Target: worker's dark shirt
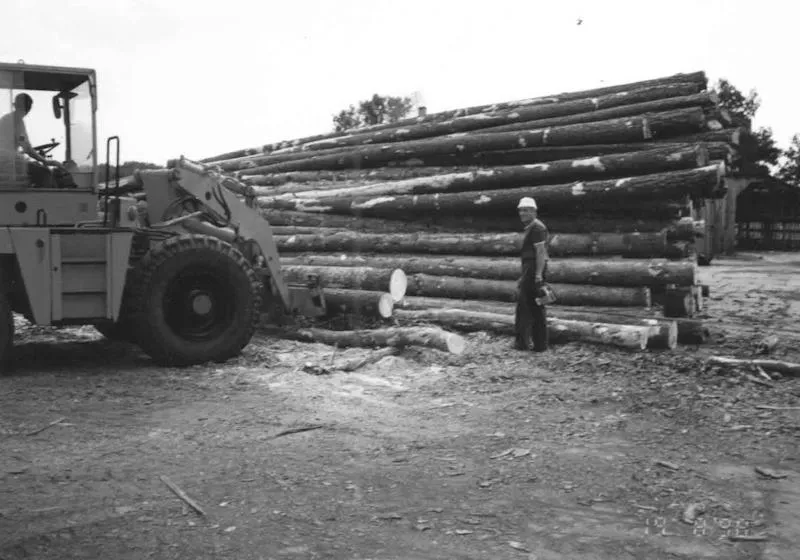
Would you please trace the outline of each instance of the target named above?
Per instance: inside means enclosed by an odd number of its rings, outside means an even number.
[[[522,244],[521,255],[523,278],[530,277],[532,280],[535,275],[537,254],[535,248],[535,244],[541,242],[547,243],[548,235],[548,231],[544,223],[537,218],[526,227]]]

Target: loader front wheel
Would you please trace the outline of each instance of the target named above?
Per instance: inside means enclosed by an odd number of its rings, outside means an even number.
[[[11,361],[10,359],[13,348],[14,328],[14,321],[12,308],[7,295],[4,293],[0,293],[0,374],[7,372],[10,366]]]
[[[239,354],[250,341],[258,323],[262,301],[260,280],[250,264],[240,251],[230,244],[210,236],[200,235],[181,235],[169,239],[154,246],[141,260],[133,308],[135,312],[133,319],[137,342],[145,352],[161,365],[184,366],[214,361],[224,361]]]

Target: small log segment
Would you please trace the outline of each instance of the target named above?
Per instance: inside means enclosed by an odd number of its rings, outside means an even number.
[[[392,315],[395,302],[393,297],[390,293],[374,291],[326,288],[323,290],[327,311],[332,314],[340,313],[347,314],[356,314],[389,319]]]
[[[305,328],[293,330],[286,330],[272,329],[270,333],[283,338],[334,345],[340,347],[390,347],[403,348],[409,346],[421,346],[434,348],[454,354],[462,354],[465,349],[465,341],[461,336],[436,328],[412,327],[388,327],[390,328],[348,331],[337,331],[315,328]]]
[[[548,318],[548,331],[554,343],[575,341],[596,343],[618,347],[639,350],[645,349],[651,332],[651,326],[642,326],[600,323]],[[398,309],[395,315],[400,319],[431,322],[465,330],[485,330],[509,335],[514,331],[514,315],[468,311],[457,309],[408,310]]]

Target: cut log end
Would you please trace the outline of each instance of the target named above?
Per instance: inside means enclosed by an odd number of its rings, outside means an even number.
[[[395,300],[393,295],[389,293],[381,295],[378,301],[377,308],[378,314],[383,318],[387,319],[393,316],[393,312]]]
[[[465,339],[463,337],[453,333],[447,333],[445,340],[447,347],[448,351],[453,354],[458,355],[462,354],[465,351],[466,345]]]
[[[405,297],[408,285],[407,276],[404,271],[400,269],[395,269],[391,275],[389,285],[389,292],[394,302],[400,302]]]

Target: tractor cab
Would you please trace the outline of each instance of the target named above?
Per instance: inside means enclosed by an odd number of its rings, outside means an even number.
[[[79,190],[92,189],[98,184],[95,111],[96,113],[96,80],[94,70],[33,65],[0,63],[0,190],[14,190],[31,188],[46,189],[70,188]],[[20,145],[21,135],[26,136],[40,155],[62,163],[67,174],[51,166],[44,166],[23,154]],[[24,104],[27,99],[33,102],[26,116]]]

